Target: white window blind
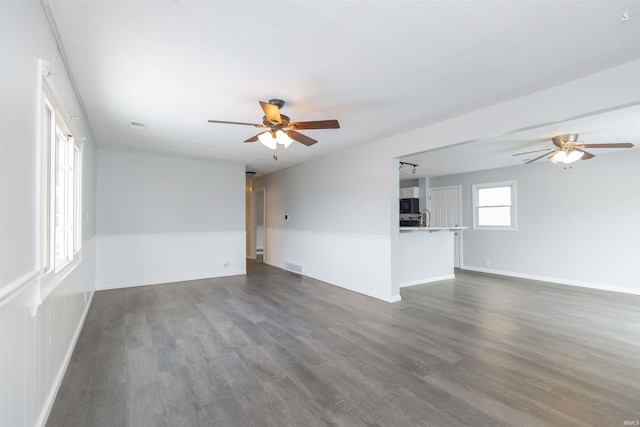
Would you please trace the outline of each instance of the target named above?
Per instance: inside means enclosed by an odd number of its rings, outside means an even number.
[[[474,229],[494,229],[515,230],[516,221],[515,212],[515,180],[503,183],[477,184],[473,186],[474,202]]]

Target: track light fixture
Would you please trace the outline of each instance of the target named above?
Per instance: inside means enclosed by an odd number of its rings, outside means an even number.
[[[415,174],[417,173],[417,169],[418,165],[416,164],[405,162],[400,161],[399,164],[400,164],[399,169],[402,170],[405,165],[413,167],[412,168],[412,173]]]

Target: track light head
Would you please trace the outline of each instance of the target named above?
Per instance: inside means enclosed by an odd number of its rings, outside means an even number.
[[[416,174],[417,172],[417,168],[419,165],[411,163],[399,161],[399,169],[402,170],[405,165],[410,166],[414,169],[412,169],[412,174]]]

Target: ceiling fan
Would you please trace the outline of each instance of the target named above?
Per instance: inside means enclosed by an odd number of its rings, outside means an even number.
[[[297,131],[298,130],[327,129],[335,129],[340,128],[339,122],[335,120],[292,122],[288,116],[281,114],[279,110],[284,106],[285,102],[279,99],[272,99],[267,102],[259,101],[264,113],[263,122],[259,124],[240,122],[213,120],[207,120],[211,123],[215,123],[245,125],[266,129],[266,130],[244,141],[246,143],[258,140],[270,149],[276,149],[279,143],[287,147],[295,140],[307,146],[314,145],[317,141]]]
[[[514,154],[515,156],[545,151],[545,153],[533,159],[526,161],[525,164],[531,163],[547,156],[550,161],[554,163],[571,163],[580,159],[587,160],[596,156],[588,152],[584,151],[584,148],[630,148],[634,145],[630,143],[610,143],[588,144],[578,141],[578,134],[565,134],[551,138],[556,148],[550,148]]]

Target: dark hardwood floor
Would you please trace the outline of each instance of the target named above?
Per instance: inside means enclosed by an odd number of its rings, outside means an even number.
[[[393,305],[255,262],[248,262],[249,275],[162,285],[97,292],[51,413],[47,426],[392,426],[621,426],[640,418],[640,297],[460,271],[456,279],[402,289],[402,301]]]

